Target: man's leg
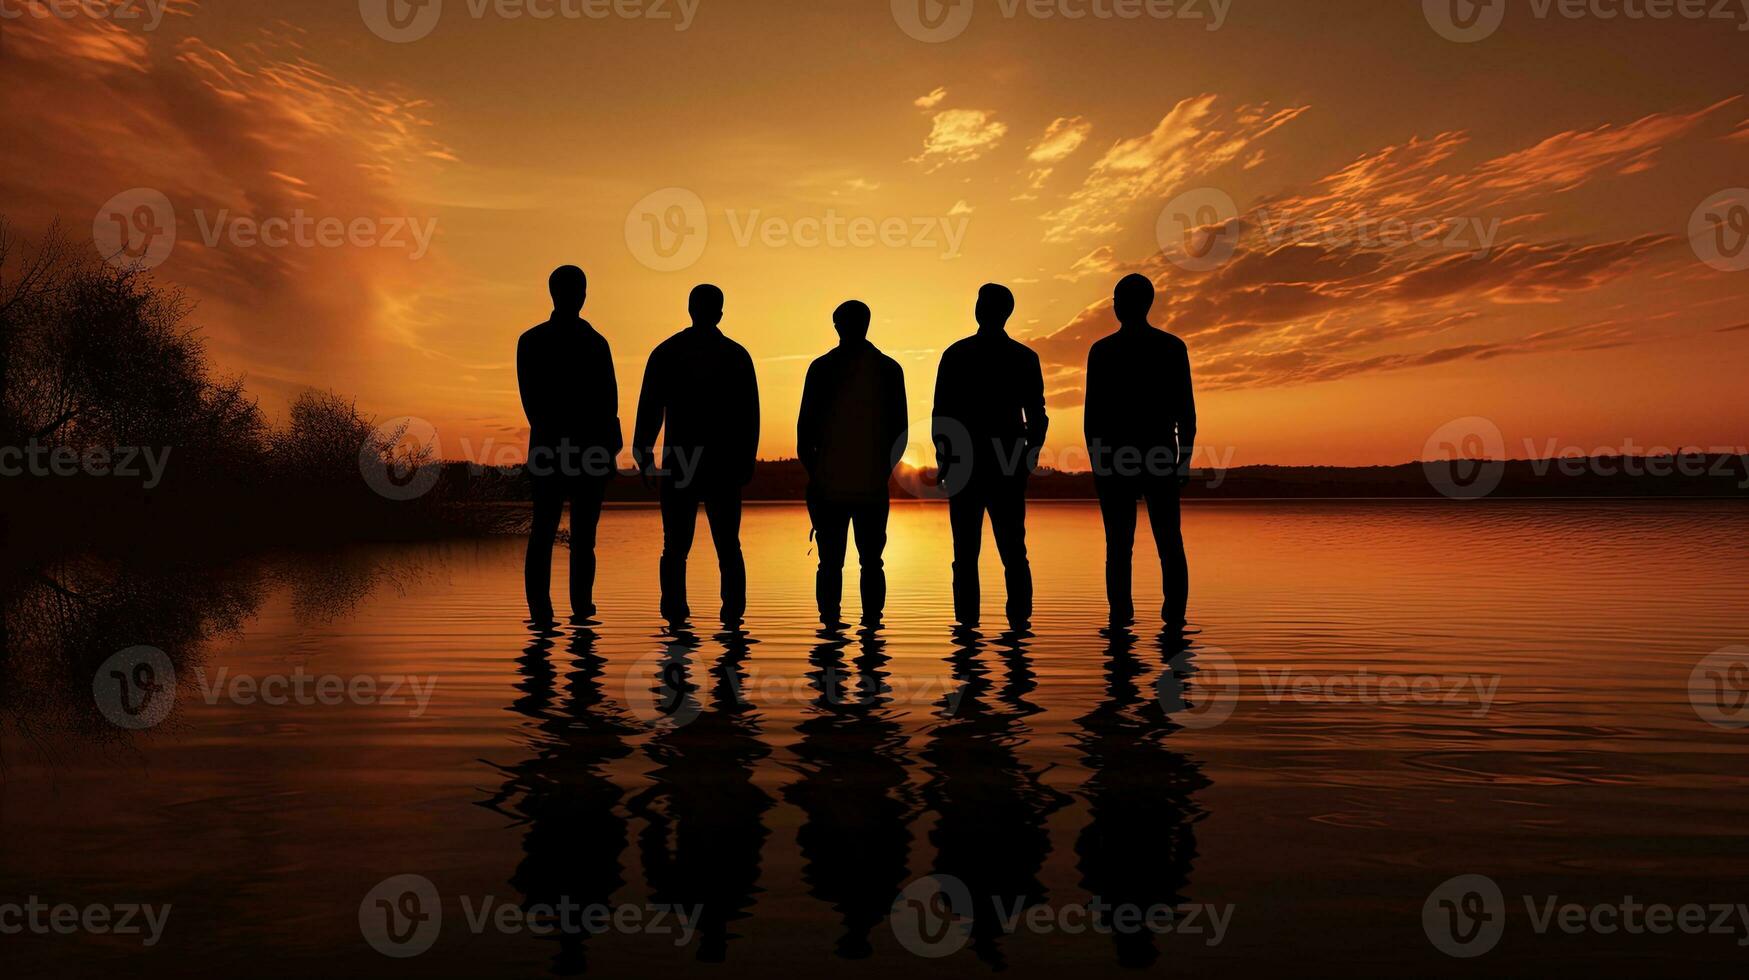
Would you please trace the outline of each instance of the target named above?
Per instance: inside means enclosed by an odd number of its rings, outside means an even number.
[[[968,485],[949,500],[949,512],[953,552],[953,597],[956,620],[961,627],[976,628],[981,622],[981,588],[979,570],[985,506],[981,491]]]
[[[887,540],[887,529],[890,513],[890,504],[887,499],[858,506],[854,512],[855,537],[861,570],[862,624],[866,626],[880,625],[883,616],[887,588],[884,570],[884,551]]]
[[[1005,481],[989,500],[990,520],[1000,556],[1004,566],[1007,589],[1007,616],[1011,626],[1018,629],[1030,626],[1033,609],[1033,586],[1026,544],[1026,480]]]
[[[1147,497],[1151,526],[1161,562],[1164,599],[1161,617],[1166,625],[1175,627],[1186,625],[1189,588],[1188,564],[1182,535],[1180,494],[1176,485],[1163,485],[1149,490]]]
[[[602,484],[593,482],[574,489],[571,499],[571,534],[570,597],[573,618],[592,619],[597,611],[593,601],[593,589],[596,573],[596,542],[605,489]]]
[[[533,483],[533,515],[529,541],[525,559],[525,590],[531,618],[537,621],[550,621],[553,617],[550,588],[552,554],[563,507],[563,495],[547,481],[536,479]]]
[[[718,559],[721,584],[721,619],[725,625],[739,625],[744,619],[747,602],[747,590],[745,564],[739,537],[742,505],[740,488],[735,488],[706,497],[705,507]]]
[[[816,577],[816,596],[819,613],[823,624],[832,625],[841,623],[842,583],[843,566],[846,558],[848,527],[851,515],[850,509],[841,503],[819,500],[809,497],[808,508],[814,530],[819,562]]]
[[[1104,527],[1105,545],[1105,580],[1112,627],[1132,626],[1135,620],[1132,587],[1133,548],[1137,517],[1137,495],[1128,483],[1114,479],[1098,481],[1097,488]]]
[[[688,491],[665,485],[662,489],[661,507],[664,541],[660,563],[661,615],[672,623],[690,618],[686,574],[687,558],[693,543],[699,499]]]

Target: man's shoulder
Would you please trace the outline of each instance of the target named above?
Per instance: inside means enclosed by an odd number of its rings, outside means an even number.
[[[943,353],[944,360],[948,358],[957,358],[965,356],[970,352],[977,341],[977,336],[968,336],[955,341],[946,348]]]
[[[551,335],[550,322],[542,322],[527,329],[519,337],[519,346],[543,342]]]
[[[653,355],[666,353],[687,342],[687,330],[682,329],[661,340],[653,350]]]
[[[732,357],[750,364],[752,360],[750,353],[745,346],[724,334],[721,338],[722,349],[726,356]]]
[[[1041,364],[1041,360],[1038,354],[1030,345],[1016,338],[1008,337],[1008,353],[1022,364],[1030,366]]]
[[[834,348],[813,359],[809,365],[809,373],[826,370],[830,368],[836,362],[838,349]]]

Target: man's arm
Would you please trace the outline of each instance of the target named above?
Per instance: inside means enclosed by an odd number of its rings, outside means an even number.
[[[820,363],[815,360],[807,371],[797,424],[797,454],[805,469],[811,474],[818,456],[818,430],[819,426],[817,398],[817,388]]]
[[[663,424],[667,407],[663,395],[665,387],[660,346],[647,361],[635,420],[632,451],[635,462],[641,474],[648,475],[654,465],[654,444]]]
[[[1039,454],[1044,445],[1049,426],[1049,419],[1046,411],[1045,392],[1041,363],[1037,355],[1028,348],[1028,376],[1023,390],[1028,456],[1027,460],[1029,468],[1036,468]]]
[[[951,348],[943,357],[939,365],[932,410],[932,425],[931,438],[935,451],[939,478],[953,461],[952,437],[947,422],[964,423],[958,417],[957,380],[954,376]]]
[[[608,438],[604,446],[616,457],[624,447],[623,432],[619,415],[619,398],[616,372],[610,345],[604,337],[600,342],[597,390],[597,412],[604,425],[611,424],[611,431],[604,433]]]
[[[1197,430],[1197,416],[1191,368],[1187,349],[1182,349],[1178,371],[1178,382],[1174,388],[1176,402],[1174,409],[1178,438],[1177,464],[1175,470],[1181,482],[1187,482],[1189,478],[1189,468],[1193,457]]]
[[[896,362],[891,362],[889,367],[890,377],[887,389],[883,435],[888,441],[889,451],[889,473],[899,465],[908,444],[909,414],[903,368]]]
[[[751,481],[756,467],[761,425],[761,413],[756,372],[750,354],[743,352],[745,377],[743,415],[745,420],[744,427],[748,439],[743,456],[743,485]]]
[[[1104,474],[1107,464],[1104,458],[1109,430],[1109,398],[1104,377],[1105,371],[1104,359],[1097,346],[1090,351],[1084,378],[1084,439],[1093,471],[1096,476]]]
[[[547,419],[546,404],[547,386],[539,376],[541,368],[530,347],[530,335],[524,334],[518,342],[516,361],[520,399],[531,430],[542,427]]]

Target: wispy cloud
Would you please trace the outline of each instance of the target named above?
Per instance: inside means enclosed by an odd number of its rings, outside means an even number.
[[[999,145],[1008,132],[1008,127],[995,119],[991,110],[950,109],[933,116],[931,133],[925,139],[923,152],[911,161],[922,164],[932,171],[947,165],[965,163],[978,159]]]
[[[1067,242],[1094,235],[1111,234],[1130,221],[1135,214],[1150,207],[1157,210],[1172,190],[1190,180],[1210,173],[1235,159],[1253,143],[1303,114],[1305,107],[1277,110],[1261,107],[1242,107],[1229,113],[1218,110],[1215,96],[1205,95],[1179,102],[1149,134],[1115,142],[1093,166],[1081,187],[1060,207],[1042,216],[1049,226],[1044,236],[1047,242]]]

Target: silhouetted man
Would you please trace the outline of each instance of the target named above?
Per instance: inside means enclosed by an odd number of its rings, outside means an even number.
[[[808,507],[820,551],[815,593],[822,621],[829,626],[841,625],[842,580],[849,529],[853,524],[861,568],[862,624],[870,627],[880,625],[886,593],[883,557],[889,513],[889,480],[905,449],[908,417],[902,367],[866,340],[872,313],[865,304],[852,300],[839,307],[833,317],[841,344],[812,363],[806,377],[797,430],[798,456],[809,474]]]
[[[554,271],[548,281],[554,309],[550,320],[523,333],[518,345],[517,368],[521,398],[530,427],[528,471],[533,487],[534,513],[525,566],[525,586],[532,619],[545,623],[553,619],[550,591],[552,552],[565,501],[571,502],[570,595],[573,617],[582,621],[594,617],[595,542],[605,487],[615,472],[615,460],[623,445],[616,379],[608,341],[580,316],[587,294],[587,279],[581,268],[566,265]]]
[[[1032,611],[1032,580],[1025,542],[1026,487],[1048,429],[1041,365],[1037,353],[1006,335],[1005,326],[1016,305],[1010,290],[994,284],[982,287],[976,307],[977,334],[953,344],[943,355],[936,385],[933,434],[942,485],[950,490],[950,518],[954,551],[953,580],[955,615],[961,627],[975,628],[981,619],[979,569],[984,516],[987,511],[1007,577],[1007,616],[1013,628],[1029,627]]]
[[[730,627],[742,623],[746,606],[746,572],[739,539],[742,491],[752,477],[759,438],[760,414],[755,369],[747,351],[719,330],[725,304],[722,290],[709,284],[694,288],[688,304],[693,325],[660,344],[651,355],[644,377],[633,439],[633,455],[645,479],[659,475],[664,538],[660,567],[662,616],[674,623],[689,620],[685,564],[694,539],[698,507],[703,504],[716,548],[721,576],[722,621]],[[653,444],[666,424],[659,472]]]
[[[1132,274],[1117,284],[1113,306],[1121,329],[1092,345],[1086,377],[1085,432],[1106,530],[1106,582],[1113,626],[1128,626],[1134,622],[1131,576],[1138,499],[1145,500],[1161,563],[1164,594],[1162,617],[1168,628],[1185,626],[1188,595],[1188,570],[1180,524],[1180,489],[1188,481],[1197,425],[1188,349],[1181,339],[1153,327],[1147,319],[1156,295],[1149,278]]]

